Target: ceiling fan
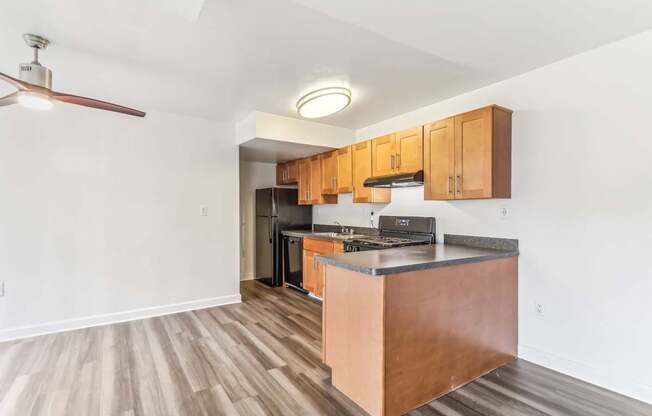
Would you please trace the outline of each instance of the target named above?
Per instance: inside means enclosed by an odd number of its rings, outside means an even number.
[[[0,107],[19,103],[28,108],[41,109],[48,109],[52,107],[53,101],[57,101],[121,113],[134,116],[143,117],[147,114],[141,111],[103,101],[54,91],[51,89],[52,71],[41,65],[38,60],[39,50],[44,49],[48,46],[49,42],[46,38],[32,34],[24,34],[23,38],[26,43],[34,52],[34,57],[32,63],[20,64],[19,69],[20,80],[0,72],[0,78],[18,89],[16,92],[0,98]]]

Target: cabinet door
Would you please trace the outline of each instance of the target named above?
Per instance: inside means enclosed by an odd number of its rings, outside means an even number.
[[[276,165],[276,184],[278,185],[282,185],[285,183],[286,179],[286,164],[282,163],[280,163]]]
[[[286,163],[286,183],[297,183],[298,179],[298,161],[294,160]]]
[[[372,175],[373,177],[390,175],[394,173],[395,169],[395,134],[379,137],[372,140]]]
[[[366,141],[352,145],[352,166],[353,170],[352,177],[352,181],[353,203],[364,203],[371,202],[371,188],[365,188],[363,185],[364,180],[370,177],[372,172],[371,163],[371,141]]]
[[[311,165],[309,159],[302,159],[298,161],[298,203],[301,205],[305,205],[310,204],[309,192],[310,188],[311,178]]]
[[[314,294],[323,300],[324,296],[325,276],[325,265],[322,263],[315,263],[314,269],[315,269],[316,284],[316,288]],[[316,254],[319,255],[321,254]]]
[[[455,199],[492,198],[492,107],[482,109],[455,116],[455,178],[456,182]]]
[[[353,171],[352,178],[353,203],[388,203],[391,199],[391,194],[390,189],[366,188],[363,185],[364,181],[371,176],[372,170],[372,164],[371,160],[372,152],[372,140],[366,141],[352,145],[352,167]]]
[[[453,117],[433,123],[424,126],[424,198],[431,200],[445,200],[454,199],[455,149],[454,119]]]
[[[310,203],[317,204],[321,203],[322,198],[321,194],[322,186],[322,176],[321,155],[317,155],[310,158],[310,176],[311,174],[309,194]]]
[[[352,192],[352,167],[351,146],[348,146],[337,150],[337,189],[338,193],[348,193]]]
[[[395,168],[398,173],[412,173],[423,169],[423,128],[421,125],[420,127],[407,130],[397,133],[395,141],[396,149]]]
[[[318,253],[308,250],[303,249],[303,288],[308,291],[312,293],[316,293],[317,287],[317,273],[316,266],[314,262],[314,256]]]
[[[322,168],[321,193],[323,195],[333,195],[337,194],[337,151],[332,151],[321,155]]]

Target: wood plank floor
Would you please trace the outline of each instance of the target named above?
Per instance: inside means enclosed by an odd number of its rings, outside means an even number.
[[[271,289],[254,282],[242,283],[243,303],[143,320],[67,332],[0,344],[0,415],[81,415],[362,415],[366,414],[330,384],[330,371],[320,362],[321,322],[321,306],[291,290],[279,288]],[[520,360],[492,373],[440,399],[411,412],[410,416],[443,415],[496,416],[521,415],[652,415],[652,407]]]

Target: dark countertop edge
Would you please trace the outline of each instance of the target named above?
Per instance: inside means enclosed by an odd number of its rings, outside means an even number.
[[[456,245],[475,248],[509,251],[518,251],[519,243],[517,239],[490,237],[451,234],[444,234],[444,244],[449,245]]]
[[[376,276],[389,275],[424,270],[454,265],[474,263],[511,257],[515,257],[519,255],[519,251],[502,251],[496,250],[495,253],[479,256],[436,261],[431,262],[417,263],[410,265],[404,265],[392,267],[380,268],[360,267],[353,264],[342,263],[342,261],[323,256],[316,256],[315,261],[329,265],[369,275]],[[354,255],[356,253],[349,253]]]

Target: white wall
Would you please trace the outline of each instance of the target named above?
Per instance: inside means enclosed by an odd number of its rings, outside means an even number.
[[[48,112],[29,111],[18,106],[3,108],[0,115],[0,280],[5,282],[5,296],[0,298],[0,340],[50,331],[230,302],[239,301],[237,165],[237,150],[233,126],[205,120],[162,113],[149,113],[145,119],[60,104]],[[200,217],[200,205],[208,206],[209,216]]]
[[[240,161],[240,276],[241,280],[248,280],[253,279],[254,275],[255,241],[255,190],[258,189],[276,186],[276,165],[270,163],[250,162]]]
[[[392,202],[377,213],[388,214],[436,216],[440,234],[453,233],[519,238],[521,246],[519,265],[519,353],[522,357],[634,397],[652,402],[652,312],[649,306],[652,293],[652,263],[649,258],[652,245],[652,139],[649,126],[652,115],[652,32],[648,32],[476,91],[358,130],[358,139],[364,139],[407,128],[492,103],[513,108],[513,183],[511,200],[440,202],[423,202],[423,188],[392,190]],[[340,218],[353,225],[366,225],[368,208],[353,206],[348,199],[335,207],[316,207],[315,223],[327,223]],[[512,214],[505,220],[499,219],[499,209],[506,205]],[[536,303],[544,305],[543,317],[536,314]]]

